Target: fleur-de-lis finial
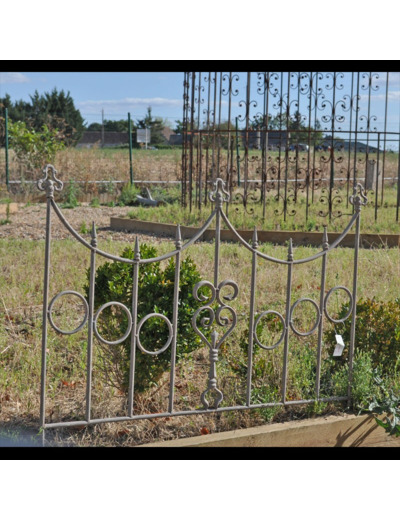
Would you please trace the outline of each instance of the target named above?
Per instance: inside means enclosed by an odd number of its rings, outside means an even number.
[[[46,191],[46,196],[49,198],[53,198],[54,194],[54,190],[61,191],[63,187],[63,182],[56,177],[57,171],[53,165],[47,164],[43,170],[44,177],[37,182],[37,186],[40,191]],[[51,177],[49,179],[49,171]]]
[[[230,194],[225,188],[225,182],[221,178],[217,178],[214,184],[214,191],[209,192],[209,198],[211,202],[215,202],[217,208],[221,208],[224,201],[225,202],[229,202],[230,198]]]
[[[349,202],[354,206],[356,211],[358,212],[361,210],[361,206],[366,206],[368,202],[368,200],[365,194],[364,188],[363,188],[362,184],[358,183],[353,188],[353,193],[349,198]]]

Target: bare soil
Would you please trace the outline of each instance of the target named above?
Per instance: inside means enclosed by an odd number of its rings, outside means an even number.
[[[84,225],[89,231],[94,220],[97,230],[97,235],[99,239],[112,240],[126,242],[133,242],[136,235],[128,232],[111,230],[110,225],[110,217],[115,216],[124,216],[124,209],[120,207],[111,207],[103,206],[96,208],[84,203],[78,207],[73,209],[62,209],[63,214],[73,229],[85,237],[85,233],[82,233],[81,229]],[[11,223],[0,225],[0,238],[14,238],[36,240],[45,239],[46,213],[46,203],[39,203],[32,205],[18,204],[18,211],[10,216]],[[66,239],[72,236],[55,214],[52,211],[52,231],[51,236],[55,239]],[[155,243],[165,240],[151,235],[147,235],[146,241]]]

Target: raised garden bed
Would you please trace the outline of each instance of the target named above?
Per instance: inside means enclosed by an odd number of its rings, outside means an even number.
[[[400,447],[400,438],[388,435],[383,429],[377,425],[373,417],[369,415],[345,415],[343,416],[333,416],[274,424],[240,430],[205,435],[189,438],[146,444],[139,447]]]
[[[323,232],[275,231],[265,231],[259,230],[258,237],[259,242],[268,242],[280,245],[285,245],[291,237],[295,246],[311,246],[318,247],[322,245]],[[165,224],[119,217],[111,217],[110,226],[112,230],[123,230],[140,233],[148,233],[160,236],[170,236],[175,237],[176,231],[176,225],[172,224]],[[400,234],[375,234],[363,233],[361,236],[361,246],[366,248],[379,247],[399,247],[400,243]],[[197,227],[181,226],[182,239],[188,239],[195,235],[201,229]],[[229,230],[221,229],[221,240],[238,242],[237,237]],[[344,238],[341,245],[345,247],[354,247],[354,233],[349,233]],[[202,234],[201,240],[210,241],[215,238],[215,229],[208,229]],[[239,235],[246,241],[251,241],[253,234],[253,230],[238,230]],[[340,237],[341,233],[328,233],[330,243]]]

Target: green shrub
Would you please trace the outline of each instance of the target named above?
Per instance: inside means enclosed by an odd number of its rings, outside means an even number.
[[[400,298],[390,302],[380,302],[373,299],[362,299],[357,304],[357,311],[355,335],[355,352],[370,352],[372,363],[374,367],[381,365],[385,373],[393,373],[400,358]],[[348,352],[350,340],[351,317],[344,324],[336,325],[336,331],[343,336],[343,339],[346,346],[343,352],[342,359],[344,363],[348,356]],[[330,330],[325,333],[325,339],[329,347],[329,353],[332,354],[335,343],[335,330]],[[339,320],[348,313],[348,304],[342,306],[339,315]]]
[[[357,410],[363,410],[370,402],[373,397],[379,390],[376,385],[375,380],[376,375],[382,371],[380,366],[374,367],[371,353],[359,351],[355,353],[353,364],[353,370],[351,394],[352,396],[353,408]],[[321,377],[321,397],[340,396],[346,396],[348,391],[348,384],[349,370],[348,363],[342,365],[337,358],[328,357],[323,363]]]
[[[128,183],[123,186],[121,193],[119,197],[119,201],[120,205],[123,205],[127,206],[135,204],[137,200],[137,195],[141,194],[140,193],[140,189],[138,188],[133,184]]]
[[[161,186],[156,186],[150,191],[154,199],[162,202],[166,204],[173,204],[180,201],[181,197],[181,188],[176,186],[165,188]]]
[[[171,258],[163,271],[159,262],[141,265],[139,269],[138,288],[138,304],[137,315],[138,323],[145,316],[151,313],[158,313],[166,316],[172,322],[175,269],[175,261]],[[202,304],[193,297],[192,292],[193,286],[202,279],[194,262],[188,257],[181,262],[180,275],[179,310],[177,337],[177,361],[203,345],[199,337],[193,330],[191,320],[194,313]],[[131,309],[132,297],[133,270],[132,265],[119,262],[107,262],[97,269],[95,280],[95,309],[110,301],[118,301]],[[135,389],[140,392],[155,384],[170,366],[171,346],[162,354],[155,356],[144,353],[137,348],[136,354]],[[130,337],[118,348],[104,346],[102,358],[103,368],[109,374],[112,384],[126,390],[129,378]],[[151,351],[160,350],[168,338],[168,330],[164,321],[159,318],[147,320],[140,332],[140,340],[145,349]],[[114,340],[123,335],[127,327],[127,319],[123,311],[119,317],[113,307],[109,307],[101,314],[101,321],[107,321],[107,332],[111,337],[106,336],[101,332],[105,339]],[[140,249],[141,259],[157,257],[157,250],[152,246],[141,244]],[[130,246],[122,252],[122,257],[133,259],[135,251]],[[87,284],[85,288],[87,297],[89,288]]]

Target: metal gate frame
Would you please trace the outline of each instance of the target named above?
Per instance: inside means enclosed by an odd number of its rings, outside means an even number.
[[[214,184],[214,190],[208,194],[213,207],[210,216],[197,234],[185,243],[181,240],[180,225],[176,229],[175,251],[148,260],[140,257],[138,237],[135,242],[135,252],[133,260],[113,255],[99,249],[97,245],[96,229],[93,222],[90,243],[80,236],[66,220],[54,199],[54,193],[62,190],[63,184],[57,177],[57,171],[52,164],[43,169],[44,177],[37,182],[38,189],[46,192],[47,202],[43,302],[41,383],[40,398],[40,426],[44,443],[46,430],[55,428],[134,420],[161,418],[195,414],[313,403],[318,402],[347,401],[350,406],[355,334],[361,208],[368,203],[361,184],[355,185],[349,201],[355,209],[346,228],[337,240],[329,245],[326,227],[323,236],[322,250],[306,258],[295,260],[291,238],[288,247],[287,260],[277,259],[259,251],[257,232],[255,227],[251,246],[246,242],[233,227],[223,209],[229,202],[230,196],[222,179],[218,178]],[[203,408],[192,410],[174,410],[174,389],[176,360],[180,265],[182,252],[197,241],[215,219],[215,240],[213,280],[202,280],[193,287],[193,294],[196,300],[204,304],[192,314],[192,327],[209,349],[210,369],[207,385],[201,397]],[[220,233],[222,221],[233,232],[243,246],[251,252],[252,260],[249,323],[246,401],[241,405],[225,407],[220,407],[224,395],[218,387],[217,368],[219,349],[236,326],[237,316],[235,309],[228,305],[239,295],[239,287],[235,280],[227,279],[221,281],[219,276],[220,254]],[[74,334],[87,326],[86,400],[85,419],[65,422],[46,422],[46,370],[48,329],[49,325],[60,334]],[[94,337],[107,345],[117,345],[131,337],[129,386],[126,413],[123,417],[91,418],[92,362]],[[89,300],[78,292],[69,290],[60,292],[49,301],[51,222],[53,212],[75,239],[90,251]],[[170,383],[168,409],[164,412],[140,415],[134,415],[135,375],[135,357],[137,349],[148,355],[156,356],[170,347],[171,351]],[[344,323],[351,315],[351,330],[349,350],[349,361],[348,390],[345,396],[320,397],[320,384],[323,324],[324,318],[333,323]],[[175,257],[175,278],[172,322],[162,314],[150,313],[137,323],[138,290],[138,277],[141,266]],[[289,338],[291,332],[300,337],[318,333],[316,385],[314,399],[290,401],[286,396],[288,366]],[[131,310],[119,302],[109,302],[94,310],[96,258],[98,256],[132,265],[133,275],[132,301]],[[254,343],[266,351],[275,349],[283,343],[283,370],[280,402],[251,403],[253,352]],[[264,312],[256,317],[256,284],[258,259],[287,266],[286,316],[272,309]],[[343,286],[332,287],[326,294],[326,273],[328,253],[338,247],[353,226],[355,226],[353,280],[352,291]],[[322,257],[322,266],[319,303],[309,298],[301,298],[292,303],[292,274],[295,266],[313,261]],[[52,309],[56,300],[66,294],[74,294],[84,303],[85,315],[80,325],[72,331],[63,331],[54,324],[52,317]],[[111,305],[120,306],[128,317],[128,328],[123,337],[115,341],[108,341],[99,334],[97,320],[102,311]],[[146,350],[140,340],[140,330],[145,321],[156,316],[166,321],[169,331],[168,339],[162,348],[154,352]],[[256,328],[259,321],[268,314],[274,315],[282,324],[281,338],[273,345],[263,345],[257,336]],[[317,319],[311,330],[306,332],[297,330],[292,319],[295,308],[303,301],[309,301],[316,309]],[[349,311],[344,318],[336,320],[328,313],[327,304],[332,293],[342,289],[349,297]],[[201,312],[207,312],[208,317],[201,321],[209,330],[214,325],[210,342],[198,327],[198,319]],[[208,287],[212,293],[210,299],[200,292],[202,287]],[[222,334],[215,329],[229,324],[229,329]],[[229,287],[229,294],[222,295],[222,289]],[[222,316],[222,312],[228,312],[230,318]],[[212,400],[208,396],[209,392],[214,394]]]

